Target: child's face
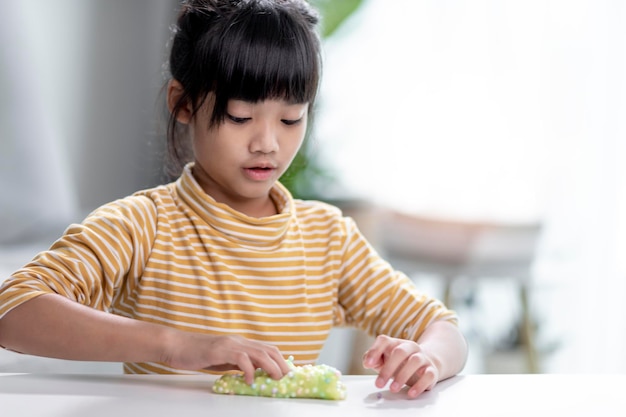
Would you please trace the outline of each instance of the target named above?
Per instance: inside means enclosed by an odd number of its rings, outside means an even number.
[[[273,207],[269,198],[269,190],[289,166],[301,145],[306,131],[308,104],[292,104],[285,101],[272,99],[254,103],[238,100],[230,100],[227,107],[227,116],[221,124],[208,128],[212,107],[211,100],[206,100],[190,124],[190,131],[192,136],[196,162],[195,176],[205,191],[219,202],[227,204],[233,208],[249,215],[258,217],[268,215],[268,207]]]

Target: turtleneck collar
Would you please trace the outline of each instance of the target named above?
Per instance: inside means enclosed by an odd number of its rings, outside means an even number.
[[[293,211],[293,199],[288,190],[277,181],[270,191],[270,196],[273,200],[277,208],[278,214],[266,217],[258,218],[252,217],[235,210],[226,204],[220,203],[204,192],[193,176],[192,171],[193,163],[189,163],[184,167],[183,172],[175,184],[178,196],[188,207],[211,227],[231,240],[247,245],[272,246],[282,240],[289,227]]]

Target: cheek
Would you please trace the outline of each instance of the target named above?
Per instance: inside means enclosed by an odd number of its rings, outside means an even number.
[[[299,150],[302,145],[304,141],[304,136],[300,136],[296,138],[292,142],[292,147],[294,152],[296,152]]]
[[[192,134],[191,139],[194,152],[197,158],[209,158],[213,155],[220,153],[220,148],[216,139],[215,131],[209,131],[205,132],[197,132],[196,134]]]
[[[288,146],[291,151],[295,152],[299,151],[298,150],[302,145],[303,144],[306,132],[306,126],[304,126],[292,134],[288,141],[289,145]]]
[[[197,158],[201,158],[206,155],[205,154],[209,153],[210,155],[210,150],[206,149],[208,148],[206,142],[197,138],[193,138],[195,139],[192,139],[192,144],[194,153]]]

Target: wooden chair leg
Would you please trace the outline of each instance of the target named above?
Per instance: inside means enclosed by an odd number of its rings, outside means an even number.
[[[535,331],[530,310],[527,285],[521,282],[519,289],[519,293],[522,312],[521,335],[527,357],[527,362],[529,373],[540,373],[536,344],[535,341]]]
[[[445,278],[445,282],[443,296],[443,302],[448,309],[453,309],[453,301],[452,290],[454,277],[443,277]]]

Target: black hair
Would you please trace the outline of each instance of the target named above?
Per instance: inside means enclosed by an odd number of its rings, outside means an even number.
[[[168,154],[168,170],[170,175],[175,176],[192,156],[185,128],[176,120],[179,111],[190,102],[194,116],[210,92],[213,96],[213,108],[210,122],[211,126],[224,121],[228,100],[235,99],[256,102],[268,99],[284,99],[293,103],[309,103],[310,114],[318,91],[321,69],[320,42],[317,31],[318,15],[304,0],[189,0],[182,3],[175,28],[169,59],[170,76],[182,84],[183,94],[170,111],[167,130]]]

